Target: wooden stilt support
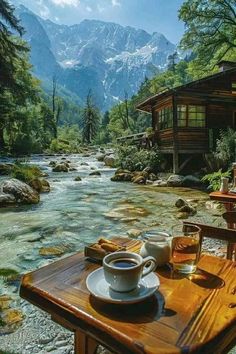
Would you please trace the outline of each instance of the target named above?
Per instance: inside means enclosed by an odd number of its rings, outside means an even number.
[[[179,172],[179,156],[178,152],[174,150],[173,153],[173,172],[174,174],[178,174]]]

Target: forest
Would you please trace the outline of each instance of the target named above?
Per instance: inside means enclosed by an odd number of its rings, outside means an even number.
[[[217,71],[216,63],[223,59],[234,61],[236,57],[236,43],[235,39],[236,23],[235,2],[231,0],[208,0],[189,0],[185,1],[179,11],[179,19],[185,23],[185,32],[179,44],[178,51],[169,56],[166,70],[157,74],[151,79],[145,79],[136,95],[129,97],[125,92],[123,102],[113,106],[109,112],[100,112],[94,103],[92,88],[88,93],[86,101],[83,106],[77,105],[69,99],[60,97],[60,90],[57,83],[57,77],[49,78],[51,82],[50,91],[46,93],[42,88],[39,80],[33,75],[31,66],[29,62],[30,49],[21,37],[24,32],[20,22],[14,14],[14,7],[6,0],[2,0],[0,6],[0,102],[0,145],[1,153],[17,155],[21,154],[40,153],[48,151],[57,152],[77,152],[82,144],[105,144],[111,142],[115,142],[117,137],[140,132],[150,129],[150,117],[136,110],[136,104],[148,97],[164,90],[178,86],[211,74]]]

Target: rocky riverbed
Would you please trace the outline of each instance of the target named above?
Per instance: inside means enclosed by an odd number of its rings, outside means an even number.
[[[114,174],[115,170],[105,166],[103,162],[98,160],[101,153],[97,151],[91,151],[85,154],[65,156],[34,156],[30,159],[29,163],[38,165],[48,176],[51,192],[46,194],[41,194],[39,203],[32,205],[22,205],[1,209],[0,252],[0,350],[13,352],[18,354],[51,353],[59,354],[73,353],[73,338],[71,333],[52,322],[49,317],[31,305],[21,299],[18,295],[20,275],[78,251],[83,250],[84,246],[94,242],[98,238],[102,236],[109,238],[116,236],[138,237],[147,231],[154,230],[170,232],[172,225],[179,222],[180,212],[175,203],[180,198],[186,200],[196,211],[195,215],[187,214],[181,216],[189,219],[217,225],[226,225],[220,216],[222,211],[216,203],[210,202],[207,194],[198,190],[187,188],[180,188],[160,187],[156,185],[139,185],[122,182],[112,182],[111,178]],[[213,254],[223,257],[225,253],[225,245],[218,241],[206,240],[204,244],[204,249]],[[55,169],[55,165],[64,165],[66,160],[70,161],[67,171]],[[8,179],[5,175],[0,180]]]

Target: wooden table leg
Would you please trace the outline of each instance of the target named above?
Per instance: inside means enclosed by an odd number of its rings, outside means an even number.
[[[79,330],[76,330],[75,333],[75,354],[95,354],[97,348],[99,344],[97,341],[87,335],[83,332]]]

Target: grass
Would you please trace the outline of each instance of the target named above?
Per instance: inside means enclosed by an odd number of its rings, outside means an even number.
[[[42,172],[37,166],[24,164],[20,162],[16,162],[14,166],[11,175],[12,177],[20,180],[26,183],[28,183],[34,179],[42,176]]]

